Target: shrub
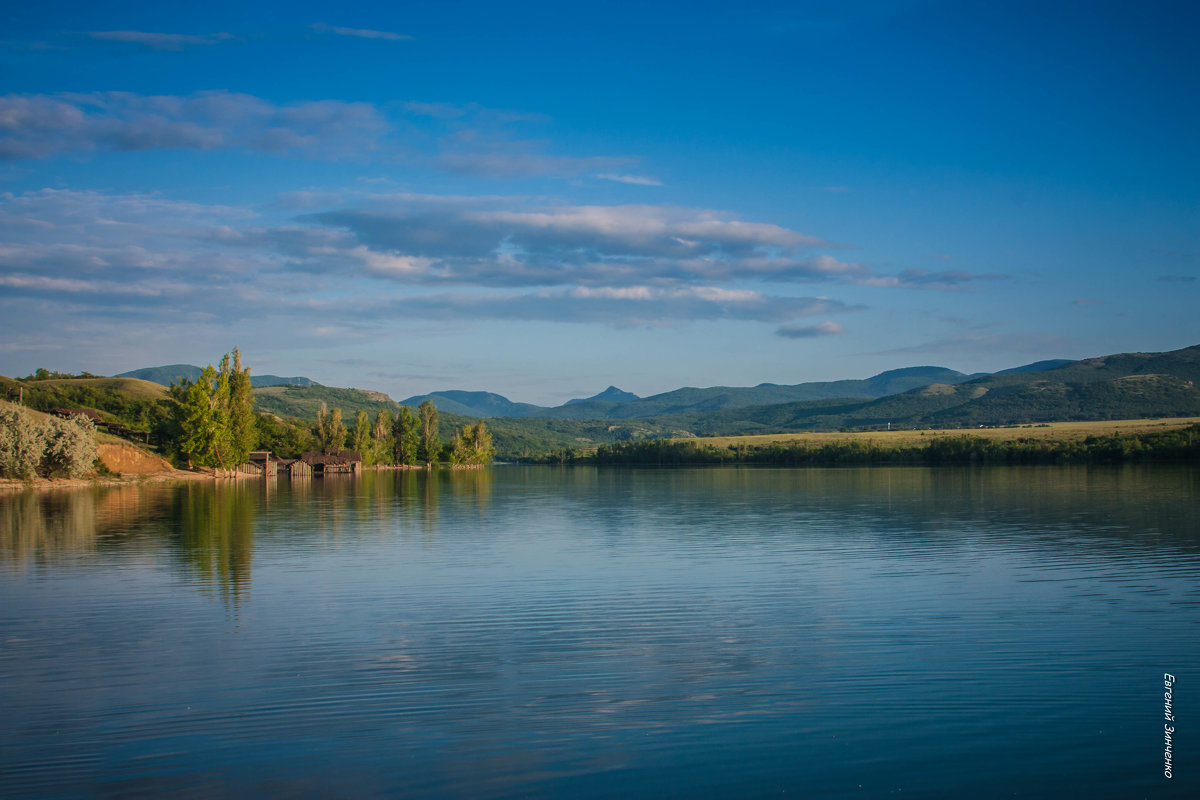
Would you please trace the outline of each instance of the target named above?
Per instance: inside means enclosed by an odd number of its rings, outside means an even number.
[[[96,458],[96,447],[93,435],[93,425],[86,417],[78,416],[67,419],[51,418],[43,423],[21,407],[5,403],[0,405],[0,475],[10,478],[29,479],[39,474],[48,477],[80,477],[91,469]]]
[[[93,435],[93,423],[84,416],[75,416],[68,419],[51,418],[46,426],[45,445],[41,463],[41,473],[48,477],[63,476],[71,478],[78,478],[90,470],[96,458],[96,447]]]
[[[9,478],[26,479],[34,477],[41,463],[45,442],[45,428],[20,407],[4,404],[0,409],[0,473]]]

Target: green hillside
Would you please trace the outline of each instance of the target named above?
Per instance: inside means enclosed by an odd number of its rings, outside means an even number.
[[[793,403],[658,418],[658,423],[685,428],[699,435],[731,435],[776,432],[892,427],[969,427],[1058,421],[1190,416],[1200,414],[1200,392],[1195,385],[1200,376],[1200,345],[1166,353],[1129,353],[1090,359],[1049,370],[988,375],[955,385],[936,384],[874,400],[847,399],[827,402]]]
[[[177,364],[145,368],[118,374],[117,378],[136,378],[168,386],[183,380],[194,381],[198,379],[202,371],[202,367],[186,364]],[[251,375],[252,387],[284,385],[299,385],[306,386],[317,385],[315,381],[305,377],[284,377],[272,375]]]
[[[309,386],[286,385],[282,386],[258,387],[253,390],[257,411],[275,414],[282,417],[295,417],[313,422],[322,403],[326,404],[329,409],[340,408],[346,418],[352,418],[360,410],[366,411],[373,416],[381,407],[394,411],[399,407],[391,398],[382,393],[350,388],[327,387],[319,385]]]
[[[658,438],[741,435],[790,432],[901,428],[958,428],[1068,421],[1200,416],[1200,345],[1166,353],[1126,353],[1072,362],[1050,369],[1009,371],[958,381],[966,376],[936,367],[895,370],[865,381],[839,381],[823,385],[865,391],[864,384],[874,382],[873,392],[915,381],[922,386],[875,399],[851,397],[741,406],[751,397],[778,397],[797,387],[682,389],[649,398],[622,402],[585,401],[561,408],[592,411],[592,418],[487,417],[500,460],[532,459],[550,453],[591,450],[603,445]],[[0,377],[0,396],[15,400],[23,394],[25,406],[46,411],[57,407],[98,409],[104,418],[169,441],[173,433],[172,403],[164,386],[131,378],[67,377],[21,380]],[[348,427],[360,410],[373,417],[381,408],[396,412],[398,404],[382,392],[319,386],[265,386],[253,390],[264,443],[287,455],[311,446],[311,430],[321,404],[340,409]],[[454,413],[463,406],[449,401],[441,410],[440,438],[446,443],[455,429],[478,420],[483,415]],[[683,410],[683,413],[619,416],[619,406]],[[478,397],[487,393],[465,393],[472,402],[491,402],[500,396]],[[936,371],[951,380],[924,386]]]

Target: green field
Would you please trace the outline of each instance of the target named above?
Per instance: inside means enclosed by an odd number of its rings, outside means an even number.
[[[856,442],[878,446],[895,446],[920,444],[937,438],[956,437],[967,435],[995,441],[1014,441],[1022,439],[1039,439],[1059,441],[1081,441],[1092,436],[1103,436],[1119,433],[1124,435],[1177,429],[1200,423],[1200,417],[1141,419],[1044,423],[1033,425],[926,430],[907,430],[852,432],[788,433],[741,436],[705,437],[671,440],[718,447],[741,446],[753,447],[779,443],[795,443],[817,445],[839,442]]]
[[[151,400],[167,399],[168,395],[168,388],[148,381],[130,378],[67,378],[65,379],[50,379],[24,383],[28,387],[53,387],[57,388],[76,387],[88,387],[98,392],[121,392],[133,398]]]

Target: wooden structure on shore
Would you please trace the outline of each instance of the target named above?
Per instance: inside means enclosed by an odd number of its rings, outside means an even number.
[[[66,419],[78,416],[84,417],[92,422],[96,428],[102,429],[111,434],[134,441],[150,445],[150,433],[146,431],[135,431],[118,422],[108,422],[103,420],[97,410],[90,408],[54,408],[50,413],[58,417]]]
[[[302,454],[299,460],[309,465],[314,475],[323,475],[340,473],[347,474],[357,474],[362,472],[362,457],[357,451],[326,449],[321,451],[310,451]]]
[[[257,451],[250,454],[248,463],[243,465],[239,469],[242,473],[267,477],[285,475],[291,478],[318,476],[333,474],[360,474],[362,469],[362,457],[357,451],[327,449],[327,450],[305,452],[299,459],[283,459],[273,455],[268,451]]]

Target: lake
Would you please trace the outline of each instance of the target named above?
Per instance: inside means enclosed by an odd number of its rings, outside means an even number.
[[[0,495],[0,797],[767,797],[1200,797],[1200,467],[1106,467],[619,470],[514,466],[462,472],[378,472],[355,478],[127,487]],[[1164,673],[1171,673],[1179,743],[1170,780],[1164,777]]]

